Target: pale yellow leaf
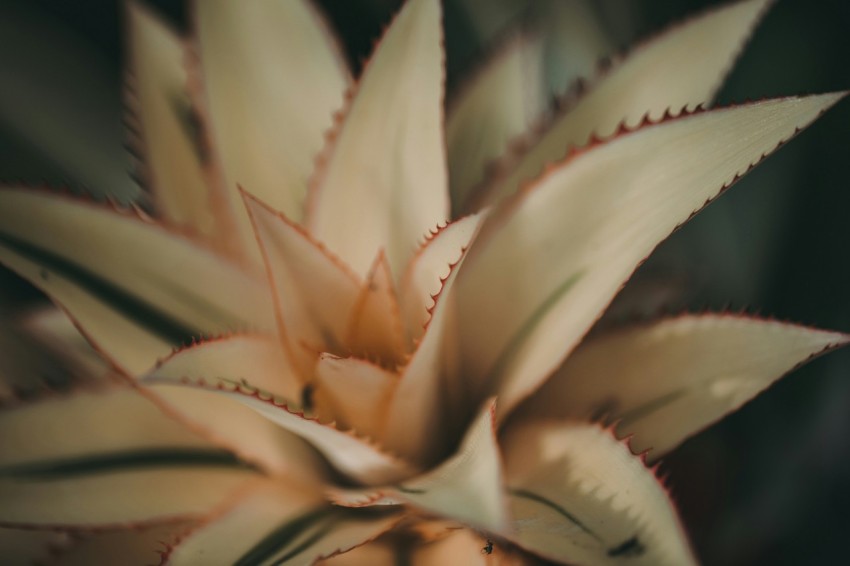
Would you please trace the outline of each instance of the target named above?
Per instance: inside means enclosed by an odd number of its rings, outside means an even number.
[[[287,486],[268,482],[247,495],[220,517],[197,530],[179,545],[169,557],[169,563],[178,566],[210,563],[223,564],[301,565],[312,564],[318,559],[348,550],[375,538],[393,526],[398,520],[398,516],[378,515],[358,516],[345,510],[335,509],[325,504],[313,494],[305,493]]]
[[[223,249],[235,250],[234,241],[226,242],[225,237],[231,227],[232,211],[223,194],[220,179],[211,163],[213,159],[199,121],[199,113],[188,93],[187,52],[181,38],[142,4],[134,1],[127,4],[129,40],[129,64],[131,75],[131,92],[128,100],[138,124],[146,176],[155,200],[157,211],[171,223],[181,226],[217,243]]]
[[[452,456],[430,471],[400,483],[376,489],[357,489],[329,488],[329,497],[336,505],[355,507],[398,505],[408,503],[423,510],[492,532],[504,532],[508,525],[507,507],[503,492],[503,482],[500,455],[496,441],[495,420],[495,401],[489,400],[472,422],[457,450]]]
[[[324,166],[311,192],[308,213],[308,225],[315,236],[343,258],[358,274],[365,274],[377,250],[384,248],[394,275],[398,277],[424,234],[448,218],[448,197],[442,124],[443,116],[442,104],[444,75],[440,1],[436,0],[409,0],[397,15],[367,65]]]
[[[687,115],[643,127],[575,154],[489,215],[464,263],[456,284],[465,379],[478,383],[480,399],[498,393],[501,416],[538,387],[556,369],[598,317],[638,264],[676,227],[754,165],[844,96],[840,93],[803,97],[782,98]]]
[[[618,435],[634,435],[630,443],[636,452],[650,449],[649,458],[659,458],[690,436],[736,409],[759,393],[781,376],[814,355],[846,343],[849,336],[794,325],[730,315],[687,315],[601,334],[581,345],[558,371],[521,409],[522,418],[607,418],[616,423]]]
[[[511,428],[504,434],[503,445],[513,530],[509,537],[525,549],[552,560],[582,566],[629,564],[652,566],[683,566],[696,563],[666,492],[648,468],[608,431],[596,425],[574,422],[538,423]]]
[[[193,336],[243,329],[272,329],[274,324],[269,293],[265,283],[206,247],[131,213],[119,213],[107,207],[41,191],[8,188],[0,191],[0,252],[2,261],[62,305],[100,348],[134,374],[148,369],[155,360],[148,354],[164,355],[163,345],[178,345]]]
[[[668,109],[675,113],[685,107],[692,108],[710,102],[770,0],[744,0],[712,11],[672,29],[639,47],[592,86],[579,102],[555,120],[540,139],[514,163],[509,166],[508,172],[487,187],[484,194],[475,195],[475,208],[491,203],[516,192],[523,182],[536,177],[546,165],[561,160],[572,147],[586,144],[592,134],[604,138],[612,135],[621,123],[634,126],[646,116],[658,120]]]
[[[299,226],[246,193],[245,201],[251,215],[272,285],[280,330],[288,346],[290,357],[297,365],[303,380],[311,377],[318,353],[325,351],[340,354],[346,353],[347,325],[361,287],[361,280],[339,260],[313,239]]]
[[[446,136],[452,207],[455,212],[459,210],[471,191],[483,181],[488,164],[508,150],[509,142],[527,131],[545,107],[544,79],[542,75],[543,51],[540,38],[527,34],[516,33],[507,40],[462,87],[459,93],[450,103],[447,111]]]
[[[224,165],[226,184],[231,206],[236,210],[239,232],[247,245],[254,246],[254,237],[237,188],[239,184],[295,221],[301,221],[308,178],[313,171],[315,158],[323,146],[325,132],[332,126],[334,113],[343,106],[343,95],[351,80],[341,53],[312,2],[301,0],[253,0],[249,2],[233,2],[229,0],[203,0],[194,4],[195,25],[209,110],[210,126]]]
[[[332,466],[345,475],[365,485],[373,485],[396,481],[409,477],[417,471],[414,467],[351,432],[347,432],[304,415],[299,406],[255,387],[248,381],[211,377],[199,382],[186,381],[160,373],[150,376],[146,381],[156,392],[174,404],[174,396],[190,395],[186,391],[192,392],[192,398],[200,392],[208,393],[207,397],[220,396],[223,401],[239,403],[251,409],[270,423],[298,436],[309,443],[324,456]],[[205,415],[205,419],[199,422],[208,428],[216,424],[209,421],[214,415]],[[226,430],[216,432],[223,433],[231,430],[229,422],[222,422],[218,427]],[[246,431],[258,426],[253,421],[246,421]],[[176,405],[181,412],[198,411],[203,407],[186,409]]]
[[[316,369],[317,395],[327,399],[334,419],[339,427],[353,429],[359,435],[379,440],[382,426],[386,413],[389,399],[398,383],[398,378],[396,374],[364,360],[353,358],[341,358],[328,354],[321,354]]]

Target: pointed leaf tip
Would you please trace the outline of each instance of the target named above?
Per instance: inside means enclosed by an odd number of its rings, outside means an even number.
[[[850,340],[847,334],[817,330],[797,325],[736,315],[685,315],[600,333],[584,342],[565,363],[521,408],[517,416],[522,420],[544,420],[549,418],[598,419],[615,422],[618,435],[631,435],[631,447],[637,451],[650,450],[648,457],[656,461],[687,438],[743,405],[788,372],[816,356],[847,344]]]
[[[308,225],[313,233],[352,266],[358,274],[364,274],[378,249],[385,249],[394,274],[398,276],[428,230],[448,218],[448,199],[443,131],[442,103],[444,86],[443,46],[440,2],[436,0],[410,0],[398,13],[367,64],[338,136],[334,139],[325,169],[311,189]],[[375,159],[375,155],[389,156],[383,159]]]
[[[470,380],[480,381],[482,398],[499,391],[500,411],[508,410],[523,397],[534,391],[571,351],[639,263],[680,224],[846,95],[841,92],[801,97],[789,97],[669,117],[628,130],[566,158],[516,196],[497,207],[484,224],[458,278],[457,288],[464,371]]]

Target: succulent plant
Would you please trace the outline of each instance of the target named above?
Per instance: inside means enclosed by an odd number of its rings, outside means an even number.
[[[149,202],[126,208],[25,186],[0,189],[0,262],[40,289],[59,307],[26,320],[33,337],[8,350],[16,372],[35,372],[46,363],[83,376],[68,391],[33,399],[10,399],[0,416],[0,549],[22,562],[48,549],[57,563],[292,564],[458,563],[687,564],[696,562],[654,463],[690,436],[736,409],[804,360],[847,343],[846,335],[737,314],[687,314],[589,332],[634,270],[673,230],[843,97],[844,93],[773,99],[712,109],[708,105],[768,1],[748,0],[711,11],[644,43],[547,112],[541,38],[521,33],[509,37],[448,105],[444,104],[444,53],[439,0],[406,0],[355,82],[320,13],[308,2],[207,0],[194,4],[194,35],[184,40],[142,5],[129,5],[129,124]]]

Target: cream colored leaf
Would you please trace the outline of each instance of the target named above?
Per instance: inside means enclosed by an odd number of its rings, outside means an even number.
[[[342,354],[346,352],[347,324],[361,287],[361,280],[339,260],[314,240],[300,227],[246,193],[245,203],[249,210],[271,282],[276,305],[280,332],[287,342],[291,357],[298,367],[303,379],[310,379],[318,353],[324,351]]]
[[[435,306],[435,298],[440,292],[454,265],[460,261],[466,249],[470,244],[483,218],[483,214],[475,214],[454,221],[442,228],[425,243],[411,260],[399,283],[399,298],[409,349],[420,340],[432,315],[431,311]]]
[[[393,373],[367,361],[353,358],[341,358],[328,354],[321,354],[316,369],[317,395],[328,399],[331,411],[339,427],[352,429],[362,436],[380,440],[381,427],[386,414],[388,401],[398,383],[398,376]]]
[[[236,401],[251,409],[275,425],[304,439],[323,455],[335,468],[347,476],[365,485],[373,485],[396,481],[413,475],[417,470],[404,461],[384,452],[381,448],[351,433],[337,429],[333,424],[325,424],[313,418],[307,417],[297,405],[253,386],[247,379],[222,379],[220,375],[195,382],[184,380],[159,373],[151,376],[145,381],[160,395],[166,395],[166,400],[172,395],[181,395],[182,391],[207,391],[210,398],[217,395],[228,401]],[[230,423],[223,422],[220,427],[229,427]],[[205,419],[201,425],[212,426]],[[178,406],[182,413],[187,412]]]
[[[848,342],[848,335],[816,330],[794,325],[730,315],[687,315],[602,334],[585,342],[570,356],[565,364],[520,410],[524,418],[609,418],[616,423],[618,435],[633,435],[629,445],[637,451],[651,450],[649,457],[655,459],[664,455],[688,437],[741,406],[798,364],[818,354]]]
[[[442,126],[442,102],[444,77],[440,2],[436,0],[410,0],[403,7],[384,36],[367,66],[324,167],[311,193],[308,211],[308,225],[315,236],[338,254],[361,275],[365,273],[378,249],[385,249],[394,275],[398,277],[421,239],[428,231],[448,218],[448,196]]]
[[[192,336],[238,329],[269,329],[274,327],[268,290],[262,282],[208,249],[151,222],[101,206],[46,192],[9,188],[0,190],[0,245],[3,262],[58,301],[77,321],[100,348],[134,373],[146,370],[156,360],[133,354],[134,340],[145,355],[149,350],[163,355],[162,344],[178,345]]]
[[[332,125],[334,112],[340,109],[350,78],[343,57],[312,2],[302,0],[233,2],[229,0],[203,0],[194,4],[195,22],[212,130],[224,164],[226,183],[231,205],[237,211],[240,232],[247,245],[254,245],[254,237],[236,186],[241,185],[298,223],[301,219],[308,178],[314,167],[314,159],[323,146],[324,134]]]
[[[506,151],[511,140],[526,132],[545,107],[544,79],[542,74],[543,52],[540,37],[517,33],[501,46],[476,74],[466,83],[447,109],[446,138],[448,154],[448,166],[453,210],[458,211],[471,190],[484,180],[487,165]]]
[[[463,420],[469,418],[466,385],[457,372],[456,329],[456,306],[452,288],[463,260],[462,256],[451,268],[440,289],[423,337],[408,363],[401,372],[401,377],[389,402],[382,440],[388,448],[424,466],[434,465],[445,453]]]
[[[52,528],[72,525],[81,528],[98,528],[155,523],[166,521],[197,519],[210,512],[228,496],[258,478],[257,474],[248,469],[236,467],[230,463],[200,462],[203,455],[188,453],[185,458],[175,452],[165,455],[129,454],[134,459],[131,465],[115,464],[107,469],[102,458],[95,460],[81,459],[68,463],[45,462],[43,467],[26,469],[20,472],[7,469],[0,470],[0,498],[3,502],[0,512],[0,525]]]
[[[696,563],[666,492],[640,458],[633,455],[627,446],[615,439],[610,432],[595,425],[575,422],[527,424],[507,430],[503,442],[507,481],[514,531],[509,537],[525,549],[550,559],[579,566],[629,564],[653,566],[682,566]]]
[[[508,166],[508,172],[487,187],[484,194],[475,195],[475,208],[491,203],[516,192],[522,183],[539,175],[546,165],[560,161],[572,147],[585,145],[593,134],[605,138],[613,134],[622,122],[634,127],[646,116],[658,120],[668,109],[675,112],[685,107],[692,108],[710,102],[736,57],[770,0],[744,0],[710,12],[672,29],[640,47],[598,81],[578,103],[554,121],[539,140],[514,163]]]
[[[503,482],[500,456],[495,434],[495,401],[490,399],[471,424],[455,454],[430,471],[397,484],[376,489],[353,489],[329,488],[329,497],[336,505],[359,507],[397,505],[408,503],[429,512],[493,532],[504,532],[508,524],[506,502],[503,496]]]
[[[237,387],[252,391],[250,383],[282,398],[301,399],[301,387],[277,340],[271,337],[238,335],[201,343],[177,352],[161,362],[142,381],[165,408],[223,446],[227,446],[242,458],[255,463],[266,471],[287,476],[308,483],[322,480],[325,476],[325,469],[319,458],[305,442],[237,401],[207,389],[188,387],[181,384],[199,382],[206,379],[231,389]]]
[[[134,388],[116,387],[104,390],[82,391],[15,406],[0,413],[0,524],[42,526],[75,525],[81,527],[104,526],[165,520],[205,513],[217,505],[226,494],[256,474],[232,455],[194,434],[166,416]],[[153,494],[150,489],[152,485],[158,487]]]
[[[501,416],[534,390],[553,372],[581,339],[637,265],[682,222],[768,154],[844,96],[842,93],[777,99],[687,115],[646,126],[576,154],[538,180],[535,185],[499,207],[487,219],[465,260],[456,284],[463,358],[463,375],[481,388],[480,398],[498,393]]]
[[[187,449],[196,450],[218,448],[214,445],[195,434],[161,412],[155,405],[136,390],[129,387],[110,386],[104,389],[102,385],[98,390],[89,391],[81,390],[65,395],[50,396],[41,401],[24,403],[0,411],[0,469],[24,466],[50,460],[63,460],[124,451],[141,451],[157,449]]]
[[[131,83],[129,102],[139,126],[145,167],[158,212],[171,223],[184,227],[215,242],[224,249],[233,244],[224,240],[231,227],[232,213],[211,163],[212,157],[199,122],[199,114],[189,96],[189,80],[186,72],[187,52],[179,36],[139,2],[127,2]]]
[[[346,344],[353,355],[376,360],[387,366],[396,366],[402,363],[404,355],[404,338],[399,301],[386,255],[381,250],[375,259],[359,291],[350,315]]]
[[[85,329],[85,337],[106,357],[130,375],[137,375],[149,369],[158,358],[171,352],[173,340],[157,336],[154,330],[145,326],[143,322],[134,320],[132,314],[121,313],[118,306],[107,303],[93,290],[88,290],[75,282],[73,276],[67,277],[54,271],[45,270],[42,263],[32,262],[25,256],[16,252],[14,248],[5,246],[0,239],[0,262],[49,296],[81,329]]]
[[[326,505],[312,494],[269,482],[250,493],[220,517],[199,529],[180,544],[169,557],[169,563],[178,566],[204,563],[235,564],[291,565],[312,564],[318,559],[348,550],[375,538],[393,526],[398,520],[398,516],[376,515],[356,515]]]

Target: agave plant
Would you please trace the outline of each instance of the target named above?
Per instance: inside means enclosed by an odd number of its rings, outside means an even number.
[[[709,12],[640,45],[524,133],[541,100],[540,39],[520,34],[508,39],[444,110],[444,58],[439,0],[408,0],[392,21],[356,83],[318,13],[308,1],[242,2],[207,0],[195,4],[193,36],[184,40],[139,4],[128,7],[131,131],[151,200],[145,212],[30,188],[10,187],[0,190],[0,261],[48,295],[59,308],[26,320],[48,355],[28,341],[9,354],[23,373],[57,361],[86,378],[62,394],[10,401],[0,417],[0,541],[6,556],[35,560],[46,550],[57,563],[298,564],[458,563],[687,564],[696,562],[654,463],[690,436],[746,402],[802,361],[847,342],[847,335],[737,315],[683,315],[587,334],[638,264],[679,225],[845,95],[841,93],[776,99],[705,110],[768,0],[747,0]]]

